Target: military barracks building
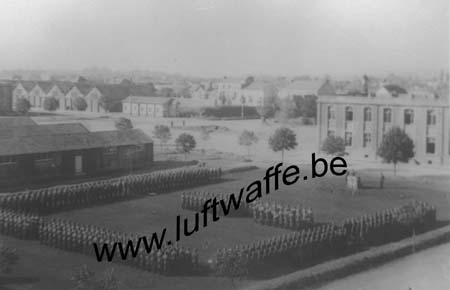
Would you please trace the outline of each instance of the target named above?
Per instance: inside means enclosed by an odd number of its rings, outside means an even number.
[[[67,178],[79,175],[92,175],[104,173],[109,171],[130,170],[151,165],[153,161],[153,144],[151,139],[138,129],[90,132],[80,123],[38,125],[29,118],[21,117],[0,117],[0,177],[0,184],[23,182],[31,182],[44,179],[53,179],[57,177]]]
[[[135,116],[162,117],[176,117],[176,113],[178,110],[179,103],[174,98],[160,97],[151,97],[151,98],[143,96],[130,96],[122,101],[122,111],[127,114]]]
[[[86,101],[87,107],[85,111],[92,112],[105,112],[106,110],[101,104],[106,101],[109,105],[109,111],[122,112],[121,101],[127,97],[132,95],[147,96],[155,96],[155,87],[151,84],[136,84],[129,81],[118,84],[98,84],[87,81],[79,82],[53,81],[20,81],[14,83],[14,88],[12,94],[12,104],[13,110],[17,99],[22,98],[28,99],[32,107],[37,108],[43,108],[45,98],[49,97],[53,97],[58,100],[59,105],[58,110],[64,111],[75,110],[73,104],[73,100],[78,97],[82,98]]]
[[[319,96],[318,103],[318,140],[321,147],[326,137],[330,135],[340,136],[345,139],[346,150],[352,157],[361,158],[377,159],[376,153],[385,132],[394,126],[404,129],[414,142],[415,160],[421,163],[438,165],[445,164],[450,164],[450,148],[449,139],[450,129],[448,89],[440,94],[427,92],[408,92],[403,88],[396,85],[384,85],[374,93],[356,96]]]

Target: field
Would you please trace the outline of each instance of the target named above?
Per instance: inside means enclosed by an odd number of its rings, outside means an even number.
[[[288,202],[293,201],[300,202],[313,208],[317,222],[338,222],[347,217],[368,213],[402,204],[411,199],[417,199],[426,201],[437,206],[439,220],[448,221],[450,217],[450,205],[449,180],[444,177],[388,177],[383,190],[378,190],[378,172],[368,171],[361,171],[360,174],[366,187],[353,197],[344,185],[344,178],[331,176],[301,181],[291,186],[282,186],[277,192],[273,192],[264,198]],[[125,289],[148,289],[148,285],[152,285],[151,289],[230,289],[230,279],[206,276],[198,277],[168,277],[152,274],[115,264],[99,263],[92,258],[51,249],[33,242],[33,246],[29,248],[30,242],[19,241],[5,237],[7,244],[13,244],[19,251],[21,262],[15,273],[22,278],[22,283],[34,286],[30,289],[50,289],[48,285],[60,285],[58,289],[69,289],[73,283],[68,279],[72,269],[82,264],[87,264],[95,270],[100,271],[113,266],[116,270],[116,275],[122,282]],[[180,191],[157,196],[151,196],[134,200],[60,213],[56,216],[84,223],[89,223],[128,232],[141,233],[151,233],[167,227],[168,231],[174,231],[176,214],[192,218],[193,212],[182,210],[180,206]],[[182,244],[198,248],[203,262],[212,257],[218,248],[243,243],[250,243],[256,240],[281,234],[289,231],[255,224],[250,218],[231,218],[227,217],[200,230],[190,237],[182,240]],[[256,179],[262,178],[265,170],[256,170],[243,173],[226,175],[224,182],[194,189],[217,192],[235,192]],[[292,271],[295,269],[277,269],[282,272]],[[248,280],[239,282],[243,284],[252,283]],[[304,173],[309,169],[305,166]],[[430,183],[434,184],[431,190]],[[33,277],[39,277],[35,281]],[[272,273],[277,275],[282,273]]]

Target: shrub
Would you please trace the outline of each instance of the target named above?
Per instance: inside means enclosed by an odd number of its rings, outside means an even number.
[[[336,154],[338,155],[342,155],[345,151],[345,142],[343,138],[331,135],[326,138],[323,143],[321,149],[328,154],[332,155]]]
[[[126,130],[133,129],[133,126],[131,120],[127,118],[121,117],[115,121],[115,126],[117,130]]]
[[[16,100],[15,107],[15,111],[20,114],[24,115],[24,114],[28,113],[31,107],[31,105],[29,101],[27,99],[23,98],[20,98]]]
[[[81,111],[82,111],[86,110],[87,106],[87,103],[85,99],[81,97],[76,97],[73,101],[73,106],[76,110]]]
[[[58,108],[59,104],[58,100],[56,98],[52,97],[46,97],[44,100],[43,104],[43,108],[48,111],[54,111]]]

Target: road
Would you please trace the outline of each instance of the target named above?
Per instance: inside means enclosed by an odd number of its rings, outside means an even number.
[[[425,250],[413,255],[402,258],[377,268],[344,278],[323,286],[316,290],[399,290],[450,290],[450,244],[445,244],[429,249]]]

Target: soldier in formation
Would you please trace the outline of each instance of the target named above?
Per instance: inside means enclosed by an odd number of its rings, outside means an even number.
[[[312,226],[314,222],[312,209],[304,207],[300,204],[284,204],[277,202],[258,202],[252,207],[253,217],[256,222],[261,224],[295,230],[299,230],[303,228]]]
[[[39,239],[42,244],[67,251],[70,251],[92,256],[95,255],[93,243],[96,243],[100,251],[105,243],[111,250],[115,243],[121,243],[124,250],[128,243],[133,240],[133,246],[137,248],[139,238],[136,236],[89,225],[83,225],[76,222],[67,221],[55,218],[42,221],[39,227]],[[162,247],[160,250],[152,249],[149,254],[141,242],[137,254],[134,258],[129,250],[129,255],[124,260],[117,246],[113,260],[127,265],[155,273],[164,274],[189,273],[198,268],[198,254],[197,250],[179,246],[178,243],[172,246]]]
[[[9,210],[0,209],[0,233],[6,235],[15,237],[21,239],[37,239],[38,227],[40,219],[37,215],[17,213]]]
[[[220,273],[227,275],[227,269],[233,268],[230,264],[236,262],[243,268],[249,271],[265,263],[275,263],[279,261],[285,261],[288,259],[292,262],[298,265],[308,263],[314,259],[318,259],[327,255],[340,251],[345,245],[345,235],[341,228],[330,224],[306,229],[300,231],[282,235],[250,244],[237,246],[230,248],[218,249],[216,256],[216,267]]]
[[[39,189],[29,190],[3,195],[0,198],[0,207],[12,210],[18,212],[28,212],[40,214],[46,214],[58,211],[90,205],[100,204],[129,198],[154,192],[163,192],[179,188],[218,181],[221,177],[221,168],[206,168],[190,167],[190,168],[156,172],[145,174],[123,176],[119,178],[52,187]]]

